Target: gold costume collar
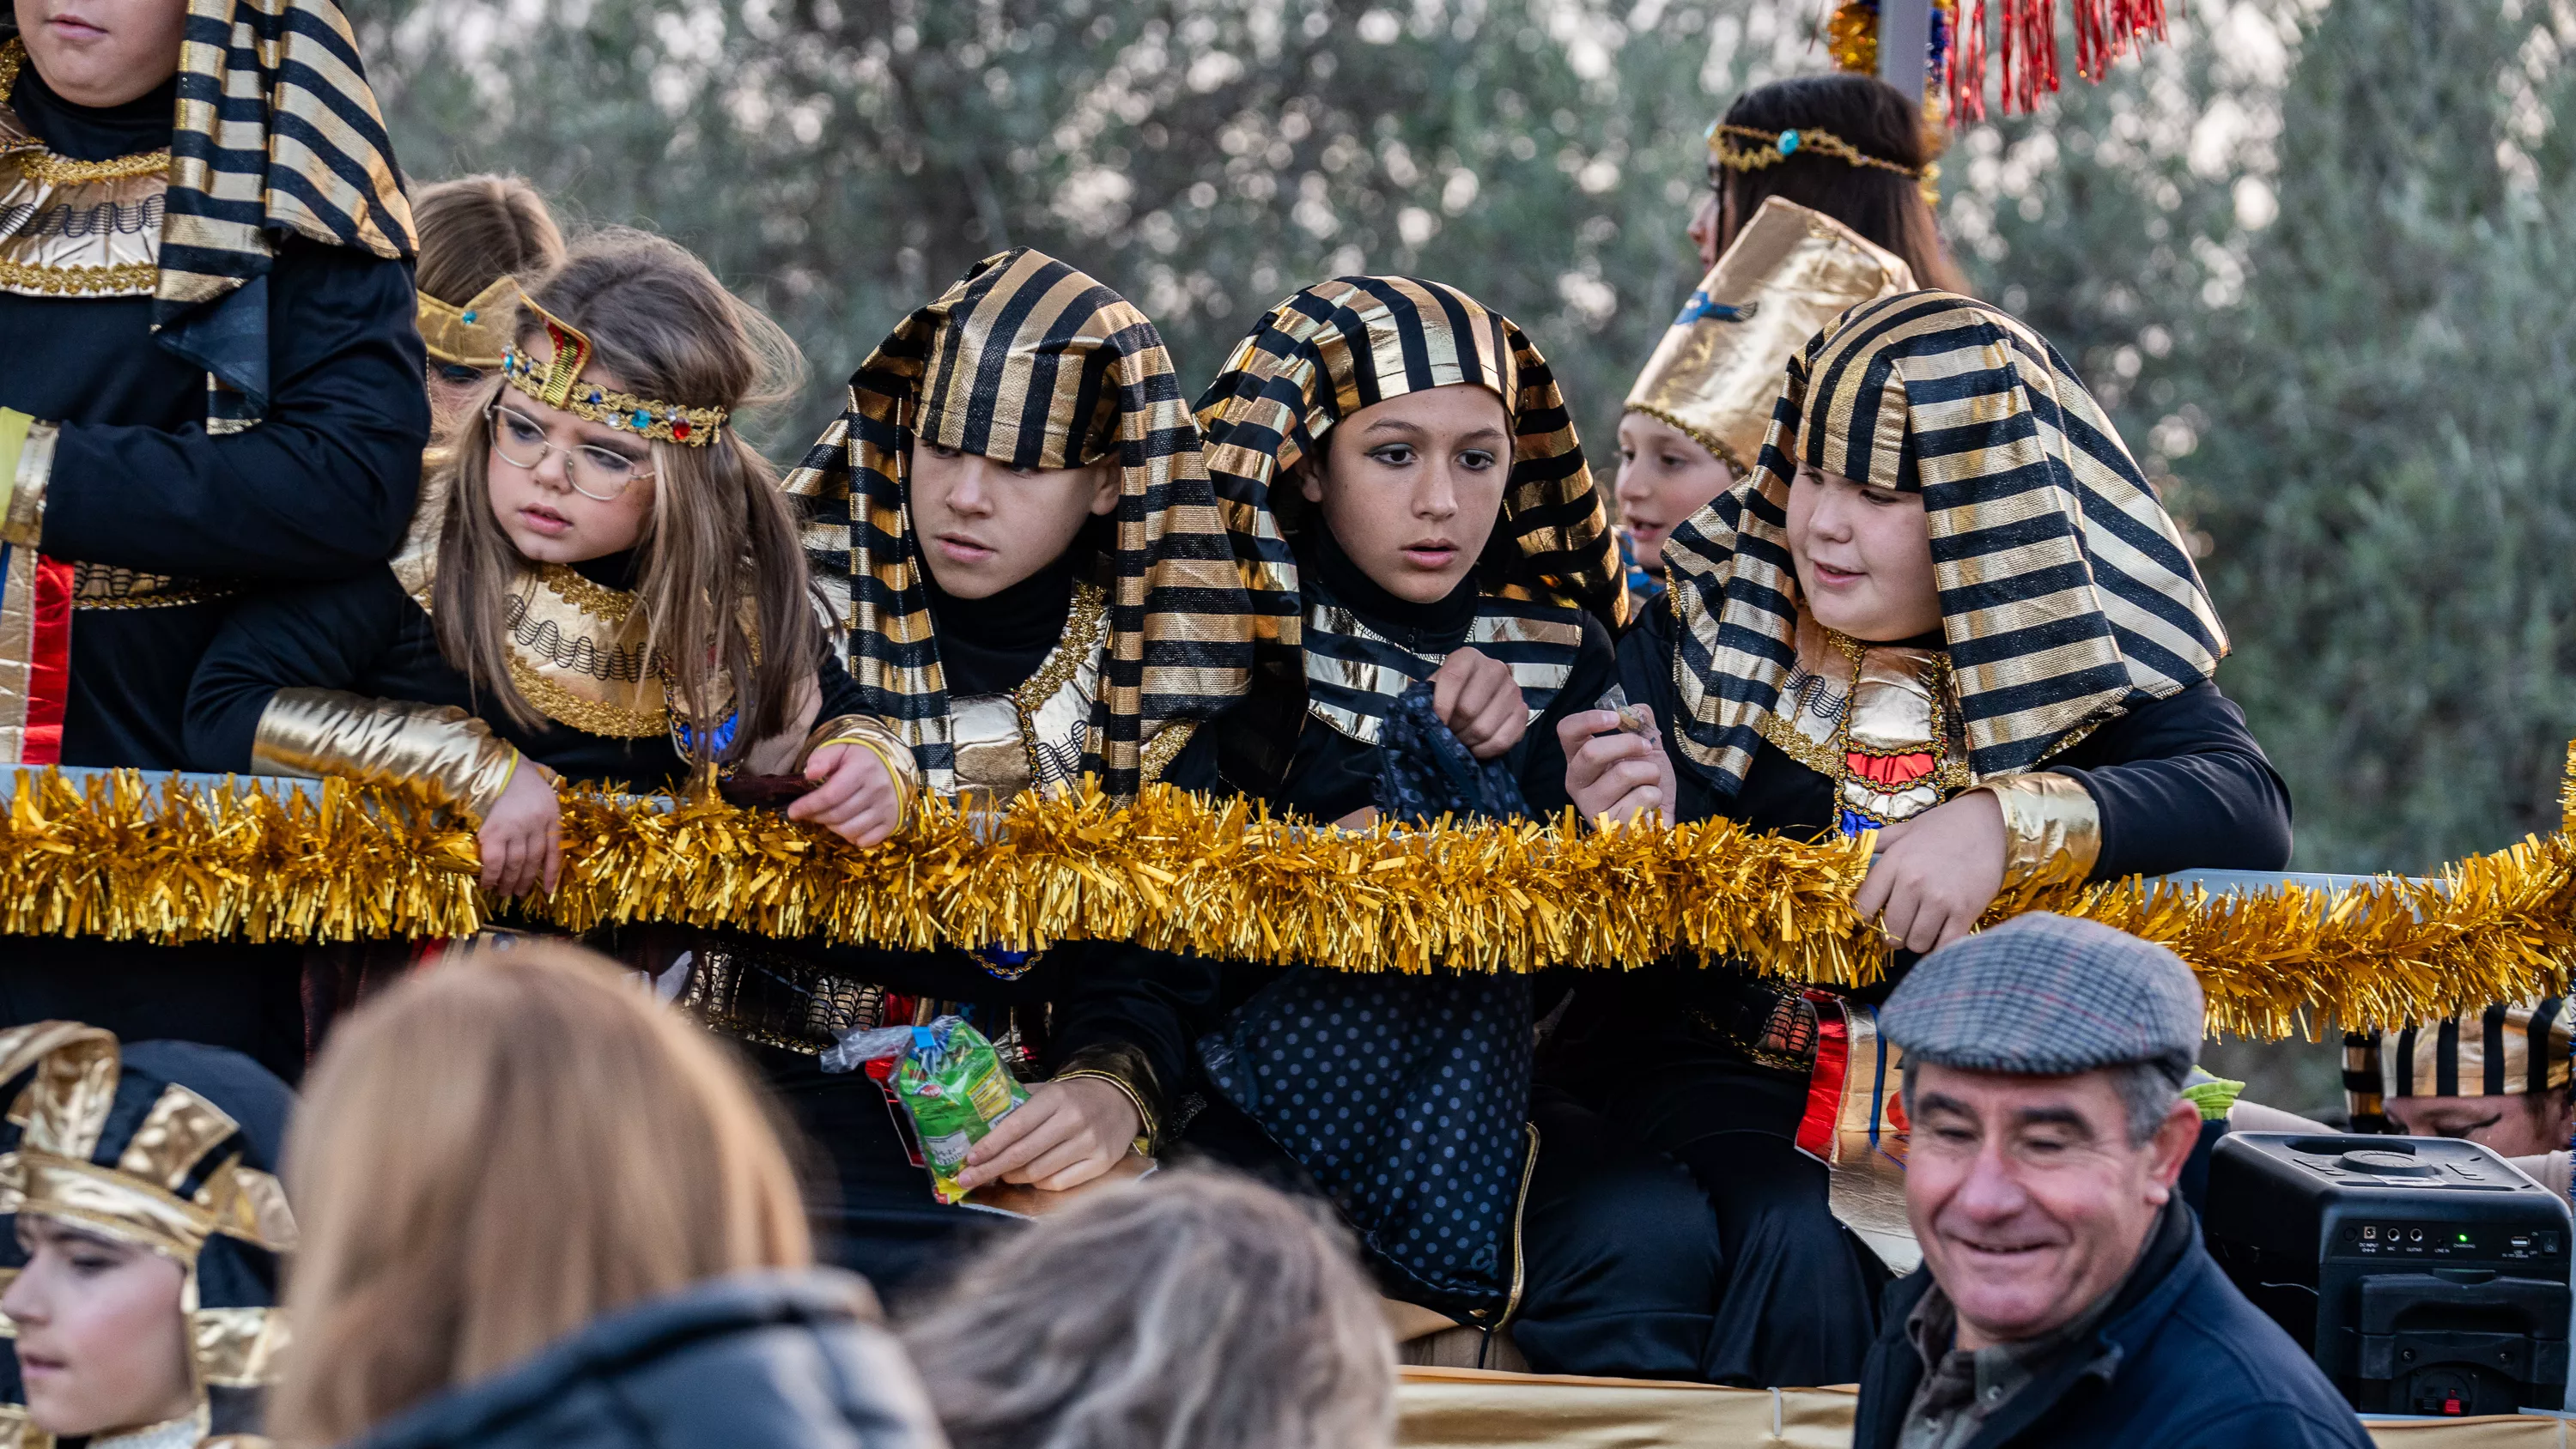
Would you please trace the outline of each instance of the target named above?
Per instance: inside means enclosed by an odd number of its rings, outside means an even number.
[[[0,291],[32,296],[149,296],[156,288],[170,165],[169,149],[101,161],[73,161],[53,155],[5,102],[26,56],[22,43],[14,38],[0,47]]]
[[[585,732],[613,738],[650,738],[669,731],[671,699],[660,663],[652,647],[650,624],[635,595],[600,585],[561,564],[544,564],[531,571],[504,611],[508,664],[513,684],[531,705],[551,720]]]

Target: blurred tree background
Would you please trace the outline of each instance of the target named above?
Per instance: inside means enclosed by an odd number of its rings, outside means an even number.
[[[891,324],[981,256],[1021,243],[1058,253],[1126,292],[1161,323],[1185,378],[1209,378],[1257,313],[1305,281],[1358,270],[1435,275],[1514,315],[1554,361],[1605,480],[1620,397],[1699,270],[1682,229],[1704,186],[1703,127],[1746,84],[1826,68],[1815,0],[350,0],[402,159],[417,180],[491,169],[528,175],[576,221],[648,225],[690,245],[804,343],[816,380],[765,436],[783,459],[821,426],[843,378]],[[2576,181],[2575,0],[2191,0],[2165,46],[2024,116],[1967,128],[1945,159],[1943,223],[1981,293],[2030,318],[2080,364],[2192,535],[2237,646],[2224,678],[2295,791],[2301,869],[2417,870],[2554,826],[2566,742],[2576,731]],[[2261,1084],[2287,1106],[2333,1105],[2330,1054],[2312,1049]]]

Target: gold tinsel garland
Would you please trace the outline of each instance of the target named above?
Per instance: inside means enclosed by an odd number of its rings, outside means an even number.
[[[566,792],[564,879],[554,896],[512,906],[516,919],[571,930],[652,921],[905,948],[996,943],[1023,950],[1090,936],[1253,962],[1311,961],[1356,970],[1631,967],[1681,949],[1740,959],[1776,976],[1848,986],[1876,979],[1885,961],[1878,935],[1849,905],[1869,858],[1866,840],[1806,844],[1717,820],[1670,829],[1585,831],[1573,821],[1337,831],[1157,786],[1123,812],[1095,794],[1053,802],[1022,796],[995,827],[931,798],[901,841],[866,851],[770,812]],[[279,800],[115,777],[78,789],[58,776],[27,773],[0,828],[0,932],[145,940],[317,941],[458,936],[479,929],[499,906],[474,889],[474,835],[403,798],[332,781]],[[2215,1028],[2269,1038],[2335,1021],[2388,1022],[2446,1014],[2471,1004],[2566,991],[2576,962],[2576,847],[2564,833],[2456,863],[2435,882],[2380,881],[2333,893],[2299,889],[2237,898],[2139,881],[2030,891],[1998,905],[1990,920],[2037,908],[2090,917],[2171,946],[2201,973]]]

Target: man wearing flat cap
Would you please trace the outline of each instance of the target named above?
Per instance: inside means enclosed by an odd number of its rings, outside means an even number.
[[[1855,1449],[2041,1449],[2045,1446],[2352,1446],[2370,1444],[2355,1415],[2295,1343],[2236,1290],[2203,1249],[2198,1224],[2173,1187],[2200,1131],[2199,1111],[2179,1094],[2203,1036],[2203,998],[2189,969],[2169,951],[2092,922],[2030,914],[1926,956],[1894,993],[1880,1015],[1883,1034],[1905,1052],[1904,1103],[1912,1124],[1905,1193],[1924,1268],[1889,1287],[1884,1329],[1870,1351],[1861,1381]]]

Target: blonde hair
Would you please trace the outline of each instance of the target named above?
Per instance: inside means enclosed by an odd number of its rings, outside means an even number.
[[[685,714],[705,760],[722,714],[713,702],[729,699],[742,713],[728,760],[791,728],[800,685],[823,645],[795,505],[780,491],[777,471],[739,434],[739,414],[792,394],[803,365],[794,345],[772,321],[730,294],[695,256],[664,238],[615,228],[583,237],[561,265],[528,289],[532,300],[592,339],[597,365],[633,394],[687,406],[736,411],[710,444],[651,443],[654,505],[641,546],[645,556],[640,587],[653,651],[669,670],[674,706]],[[492,513],[488,489],[491,424],[485,412],[504,384],[496,377],[462,421],[440,477],[423,486],[447,488],[433,598],[433,623],[444,658],[525,727],[543,722],[509,677],[506,639],[510,594],[525,564]],[[523,310],[516,329],[522,347],[543,334],[535,316]]]
[[[1379,1301],[1354,1262],[1346,1236],[1285,1196],[1247,1179],[1203,1170],[1179,1170],[1092,1193],[1006,1241],[970,1266],[940,1303],[903,1333],[955,1449],[1379,1449],[1394,1443],[1395,1357]]]
[[[418,245],[416,284],[420,292],[452,306],[463,307],[502,276],[543,271],[561,263],[566,251],[563,236],[542,195],[522,177],[479,173],[430,185],[415,194],[413,207]]]
[[[337,1028],[315,1066],[290,1134],[285,1163],[303,1234],[286,1292],[296,1343],[269,1412],[270,1432],[284,1442],[340,1443],[447,1388],[494,1374],[603,1313],[730,1272],[811,1264],[809,1233],[788,1157],[750,1083],[707,1034],[620,977],[612,962],[574,946],[542,943],[454,956],[396,985]]]

